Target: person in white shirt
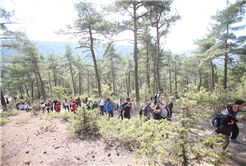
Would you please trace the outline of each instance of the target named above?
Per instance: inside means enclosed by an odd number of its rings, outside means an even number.
[[[26,102],[23,107],[24,110],[29,111],[27,109],[28,105]]]
[[[105,105],[104,107],[105,101],[102,95],[100,95],[100,98],[98,104],[100,107],[100,115],[104,115],[104,109]]]
[[[23,104],[21,102],[18,107],[19,107],[20,110],[23,110]]]
[[[65,109],[66,111],[66,107],[67,108],[69,112],[69,108],[67,99],[66,97],[64,103],[63,101],[63,106]]]
[[[120,114],[120,108],[121,106],[124,102],[122,97],[121,96],[120,101],[118,107],[118,111]]]

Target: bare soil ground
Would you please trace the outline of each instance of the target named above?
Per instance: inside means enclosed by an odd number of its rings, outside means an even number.
[[[1,159],[2,165],[61,165],[65,166],[78,165],[134,165],[135,161],[131,155],[131,152],[123,149],[119,152],[115,151],[115,147],[109,147],[99,139],[96,138],[92,140],[83,140],[72,138],[66,129],[67,123],[58,118],[51,119],[49,123],[45,115],[37,116],[30,116],[30,113],[24,113],[19,115],[10,117],[8,123],[1,127],[1,141],[2,145],[1,152]],[[40,126],[45,124],[50,125],[51,121],[53,127],[51,131],[47,131],[41,130]],[[25,123],[20,123],[20,118],[25,119],[30,119]]]
[[[132,152],[123,148],[117,149],[116,145],[110,147],[99,138],[95,138],[87,140],[82,140],[71,137],[71,134],[65,129],[68,123],[59,118],[47,119],[46,115],[41,113],[37,116],[31,116],[31,112],[25,113],[9,117],[9,122],[2,126],[1,127],[1,163],[3,166],[22,165],[44,165],[55,166],[60,165],[64,166],[89,165],[136,165],[134,158],[132,156]],[[233,157],[228,159],[224,165],[242,166],[246,166],[246,142],[245,138],[246,134],[245,121],[240,121],[238,125],[240,129],[240,133],[237,139],[241,144],[230,143],[228,147]],[[203,126],[207,129],[206,133],[209,134],[215,129],[205,122],[201,122],[198,124]],[[41,128],[45,125],[49,127],[47,131]],[[116,117],[118,115],[114,112]]]

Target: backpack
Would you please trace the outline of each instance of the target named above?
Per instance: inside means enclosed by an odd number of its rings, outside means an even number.
[[[142,116],[142,112],[145,108],[146,107],[142,107],[139,112],[139,115]]]
[[[220,126],[220,119],[221,113],[217,113],[219,114],[215,115],[211,121],[211,126],[218,127]]]
[[[160,93],[157,93],[154,98],[154,103],[156,106],[157,100],[157,95]]]

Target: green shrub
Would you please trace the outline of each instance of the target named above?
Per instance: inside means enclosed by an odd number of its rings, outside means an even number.
[[[99,111],[98,109],[90,110],[88,111],[85,106],[80,106],[82,107],[77,108],[76,113],[74,116],[74,119],[70,119],[69,121],[70,123],[67,127],[66,129],[70,131],[73,135],[73,136],[78,137],[82,139],[89,137],[90,137],[93,135],[98,134],[100,128],[99,124],[100,122]]]
[[[6,118],[1,118],[1,126],[2,126],[8,122],[9,120]]]
[[[74,113],[69,113],[69,112],[65,110],[64,112],[59,113],[59,117],[63,120],[68,121],[69,119],[73,119],[74,117]]]
[[[197,91],[197,87],[187,87],[187,92],[182,95],[184,96],[179,98],[176,103],[182,109],[178,116],[178,120],[170,122],[166,120],[157,121],[153,120],[146,121],[137,117],[133,117],[129,120],[121,120],[117,118],[103,119],[100,121],[101,125],[100,133],[102,134],[104,141],[110,144],[117,142],[133,150],[137,164],[143,158],[144,163],[148,165],[189,165],[210,163],[216,165],[220,164],[225,160],[225,156],[221,155],[221,148],[212,149],[211,146],[220,147],[222,143],[216,143],[223,139],[218,135],[212,136],[204,134],[205,129],[197,124],[199,121],[203,121],[210,116],[203,112],[203,108],[200,104],[205,96],[207,91],[201,87],[201,91]],[[197,108],[201,109],[201,113],[195,111]]]
[[[49,131],[49,132],[53,132],[57,126],[56,127],[56,123],[49,121],[44,120],[46,121],[44,122],[40,125],[40,129],[46,132]]]

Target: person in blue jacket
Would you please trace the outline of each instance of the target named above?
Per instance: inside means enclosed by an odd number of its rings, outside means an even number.
[[[113,117],[113,103],[112,103],[110,98],[108,98],[108,103],[107,101],[106,108],[107,112],[109,115],[109,117]]]
[[[237,104],[233,103],[228,103],[226,108],[223,109],[220,113],[221,113],[220,118],[220,123],[218,127],[215,131],[215,132],[219,134],[223,134],[225,136],[225,140],[224,145],[222,148],[222,153],[225,154],[225,151],[229,143],[229,137],[231,133],[233,125],[233,124],[237,122],[237,119],[235,117],[235,112],[237,112],[238,106]]]

